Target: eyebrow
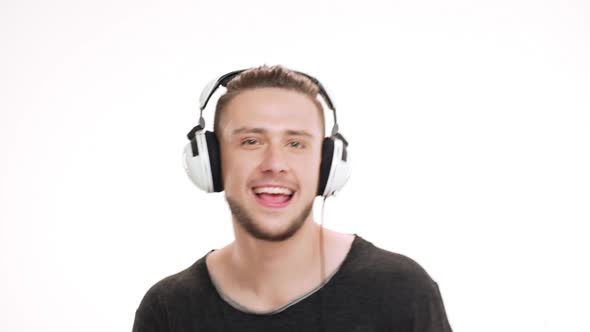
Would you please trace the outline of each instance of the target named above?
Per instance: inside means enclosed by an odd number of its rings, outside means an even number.
[[[242,128],[235,129],[232,133],[232,135],[247,133],[265,134],[269,131],[263,128],[253,127],[240,127]],[[308,132],[303,130],[294,130],[291,129],[283,131],[288,135],[291,136],[303,136],[311,138],[315,137],[314,136]]]

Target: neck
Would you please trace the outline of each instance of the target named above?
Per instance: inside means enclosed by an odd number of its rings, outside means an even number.
[[[275,300],[280,302],[282,297],[288,298],[293,296],[292,292],[297,293],[301,287],[306,288],[314,284],[319,284],[323,278],[320,273],[323,263],[320,250],[320,241],[321,227],[314,222],[310,215],[300,230],[289,239],[278,242],[271,242],[256,239],[236,229],[236,240],[230,247],[229,258],[233,267],[240,276],[240,286],[251,291],[258,296]]]

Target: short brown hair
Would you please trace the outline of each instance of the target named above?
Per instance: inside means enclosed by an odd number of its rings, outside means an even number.
[[[216,107],[214,119],[214,130],[219,136],[219,122],[221,114],[230,101],[241,92],[255,88],[272,87],[281,88],[299,92],[309,97],[318,108],[322,122],[322,130],[324,130],[324,116],[323,107],[317,98],[320,88],[307,77],[280,65],[270,66],[264,65],[259,67],[249,69],[241,73],[230,81],[226,86],[227,90],[218,100]]]

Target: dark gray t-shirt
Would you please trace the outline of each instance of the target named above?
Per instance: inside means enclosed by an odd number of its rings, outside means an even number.
[[[323,286],[277,311],[265,314],[248,312],[225,300],[212,281],[208,272],[204,256],[187,269],[159,281],[148,290],[136,311],[133,332],[173,332],[228,331],[298,331],[340,331],[451,332],[438,285],[419,264],[406,256],[384,250],[356,235],[349,252],[340,267]]]

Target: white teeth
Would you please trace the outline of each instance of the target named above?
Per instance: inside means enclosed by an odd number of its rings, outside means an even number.
[[[253,189],[256,194],[266,193],[267,194],[275,194],[292,195],[293,191],[287,188],[281,187],[258,187]]]

